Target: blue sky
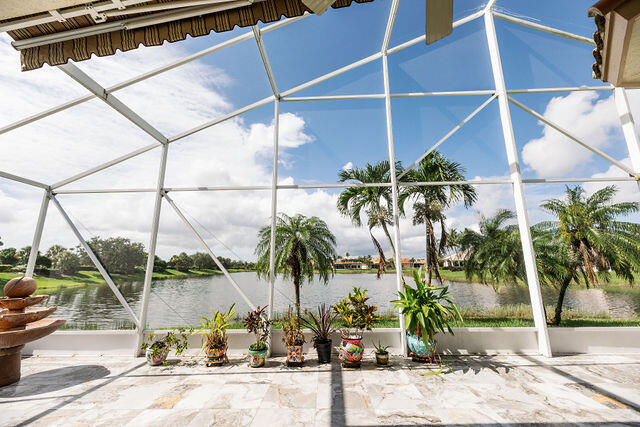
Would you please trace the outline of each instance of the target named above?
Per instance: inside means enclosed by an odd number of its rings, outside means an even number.
[[[167,135],[173,135],[272,94],[255,42],[247,40],[115,94]],[[383,99],[281,103],[281,181],[302,184],[337,182],[337,172],[347,165],[359,166],[388,157]],[[5,156],[0,156],[0,169],[47,182],[55,182],[152,142],[149,137],[96,99],[0,137]],[[283,91],[380,51],[391,1],[376,1],[309,17],[263,36],[279,91]],[[271,178],[271,148],[273,104],[266,105],[171,145],[166,186],[269,185]],[[390,84],[392,93],[489,89],[494,88],[482,18],[455,29],[452,35],[428,47],[423,42],[389,56]],[[603,85],[591,77],[591,46],[495,19],[507,89]],[[524,178],[618,176],[610,164],[563,138],[512,104],[511,113]],[[222,255],[251,258],[257,229],[269,221],[269,194],[261,191],[174,195],[187,211],[233,250],[219,246]],[[628,155],[609,91],[593,92],[513,95],[517,99],[624,162]],[[394,142],[397,159],[409,164],[488,98],[488,94],[462,97],[396,98],[392,100]],[[47,68],[27,73],[18,72],[18,56],[3,35],[0,46],[0,105],[3,111],[1,126],[85,93],[58,70]],[[148,195],[61,196],[70,213],[82,223],[87,235],[122,235],[147,243],[153,198]],[[498,110],[495,100],[440,147],[442,153],[464,165],[469,179],[506,178],[508,170]],[[248,31],[237,27],[234,31],[82,62],[77,64],[105,87]],[[355,229],[335,212],[336,191],[308,191],[281,191],[279,201],[280,210],[323,216],[338,235],[339,252],[373,253],[366,229]],[[585,12],[593,1],[498,1],[496,10],[588,37],[595,28]],[[29,243],[41,193],[0,179],[0,234],[7,245],[22,246]],[[73,184],[68,188],[153,187],[156,177],[159,151],[153,151]],[[383,93],[382,62],[377,60],[300,92],[294,96]],[[499,207],[513,208],[509,185],[478,187],[482,200],[470,211],[457,206],[449,212],[450,225],[461,228],[477,224],[478,213],[489,215]],[[401,0],[390,44],[394,46],[424,34],[424,1]],[[164,257],[181,250],[191,252],[199,248],[171,212],[163,210],[159,251]],[[547,218],[537,206],[544,198],[560,196],[563,185],[526,185],[527,199],[533,222]],[[403,244],[407,256],[421,256],[424,238],[421,230],[407,218],[402,220]],[[54,211],[45,229],[45,246],[59,240],[68,245],[76,244]],[[454,20],[481,9],[483,2],[455,0]],[[638,198],[637,186],[621,184],[623,199]],[[628,91],[635,114],[640,116],[640,96]],[[590,192],[599,187],[590,183]]]

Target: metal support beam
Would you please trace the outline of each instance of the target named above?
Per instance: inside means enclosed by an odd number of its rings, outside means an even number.
[[[69,76],[96,96],[148,134],[161,143],[167,143],[167,138],[160,132],[142,118],[113,95],[108,93],[105,88],[101,86],[93,79],[77,67],[71,63],[67,63],[59,66],[58,67]]]
[[[176,205],[172,199],[164,192],[164,199],[169,203],[176,213],[189,229],[202,246],[211,257],[232,285],[251,309],[252,310],[256,310],[255,306],[248,297],[242,290],[237,283],[232,277],[228,271],[216,256],[201,236]]]
[[[0,177],[19,182],[25,184],[37,187],[44,189],[48,189],[50,187],[49,186],[43,183],[26,178],[16,175],[5,172],[0,171]]]
[[[168,144],[163,145],[157,181],[151,232],[148,250],[148,255],[143,286],[142,299],[140,317],[140,326],[138,327],[137,342],[134,354],[139,355],[141,346],[143,342],[147,323],[149,299],[154,266],[161,209],[162,205],[163,189],[166,171],[168,151]]]
[[[560,30],[523,19],[497,12],[493,12],[493,16],[502,20],[513,23],[533,29],[551,34],[573,40],[590,45],[595,46],[594,39],[573,34],[572,33]]]
[[[513,187],[514,198],[523,253],[534,321],[538,334],[538,348],[542,356],[552,357],[551,347],[546,324],[546,319],[538,275],[537,268],[524,192],[517,151],[510,113],[496,33],[492,14],[490,10],[486,10],[484,17],[486,34],[498,100],[503,133]]]
[[[621,87],[614,88],[614,96],[616,107],[620,120],[624,136],[626,141],[631,162],[636,178],[640,177],[640,143],[637,131],[629,104],[625,89]],[[640,179],[637,184],[640,188]]]
[[[496,98],[495,92],[491,97],[484,102],[470,114],[457,125],[453,128],[442,138],[438,141],[422,155],[413,163],[402,172],[398,177],[399,180],[423,160],[426,157],[443,143],[456,132],[465,124],[481,111],[492,101]]]
[[[268,320],[273,320],[273,313],[275,278],[275,244],[277,217],[277,192],[278,188],[277,184],[278,176],[279,136],[279,100],[274,101],[274,123],[272,175],[271,202],[271,219],[269,265],[269,281],[268,304]],[[271,343],[272,332],[270,327],[269,334],[269,339]],[[271,351],[271,345],[269,345],[269,354]]]
[[[275,80],[272,70],[262,38],[260,29],[254,25],[252,28],[255,40],[262,60],[264,65],[271,88],[275,98],[277,99],[280,97]]]
[[[50,188],[55,189],[76,181],[120,163],[158,147],[164,145],[160,143],[154,143],[149,145],[145,146],[112,160],[102,164],[68,178],[55,183]]]
[[[631,176],[636,176],[635,172],[630,168],[597,148],[585,142],[579,138],[555,123],[545,118],[544,116],[519,102],[511,97],[507,99],[512,103],[535,117],[539,120],[556,130],[567,137],[573,140],[582,146],[603,158],[626,172]]]
[[[71,220],[65,210],[64,210],[55,196],[51,196],[50,198],[79,241],[81,245],[104,279],[116,297],[132,319],[137,327],[140,328],[140,322],[130,306],[117,287],[106,270],[100,262],[95,254]]]
[[[398,194],[398,184],[395,167],[396,163],[394,149],[391,106],[389,74],[387,49],[383,45],[382,62],[382,66],[385,97],[385,111],[390,172],[392,195],[395,256],[394,262],[396,271],[396,287],[398,292],[404,291],[404,281],[402,271],[401,243],[399,217]],[[398,310],[399,325],[401,340],[401,346],[403,355],[407,355],[406,330],[404,315]],[[394,24],[395,15],[393,4],[392,5],[387,25],[384,40],[388,41]]]
[[[25,273],[25,277],[33,277],[38,255],[41,238],[48,208],[50,195],[48,190],[45,190],[43,196],[40,209],[30,253]]]

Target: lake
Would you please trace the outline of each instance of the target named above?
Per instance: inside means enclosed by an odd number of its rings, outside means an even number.
[[[250,309],[223,275],[207,277],[153,281],[148,320],[150,328],[160,328],[199,324],[200,316],[211,314],[211,309],[227,309],[231,303],[236,303],[236,312],[243,315]],[[101,329],[108,329],[128,321],[129,317],[107,285],[63,288],[51,295],[49,304],[59,306],[55,317],[67,319],[71,323],[82,325],[88,324]],[[381,313],[392,310],[389,301],[396,298],[395,274],[387,274],[378,280],[374,274],[336,274],[326,286],[316,281],[302,285],[301,296],[303,308],[313,309],[320,303],[334,304],[344,297],[355,286],[367,289],[370,303],[377,304]],[[619,318],[640,317],[640,292],[609,292],[599,289],[569,289],[566,296],[564,307],[593,313],[604,312]],[[529,304],[528,288],[521,286],[502,286],[497,292],[487,285],[459,282],[447,282],[458,306],[482,309],[490,309],[506,305]],[[264,306],[268,297],[268,282],[261,280],[252,272],[239,272],[232,275],[243,291],[247,294],[254,304]],[[294,301],[293,283],[277,279],[275,285],[274,306],[275,312],[284,312]],[[120,290],[135,312],[139,312],[141,301],[142,281],[118,285]],[[543,288],[543,298],[546,304],[555,304],[556,292],[549,288]]]

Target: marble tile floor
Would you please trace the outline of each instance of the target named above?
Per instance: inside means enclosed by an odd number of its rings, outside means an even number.
[[[143,358],[85,356],[67,357],[32,357],[23,359],[23,376],[21,382],[0,389],[0,425],[135,425],[296,426],[424,425],[429,424],[478,425],[518,424],[535,425],[640,425],[640,355],[583,355],[561,356],[550,359],[534,356],[511,355],[507,356],[458,356],[445,358],[443,371],[439,374],[437,368],[394,356],[389,367],[377,367],[372,359],[366,359],[360,369],[342,369],[337,361],[330,365],[319,365],[311,355],[303,368],[286,368],[282,358],[271,358],[265,368],[251,369],[243,359],[233,358],[228,366],[207,368],[201,358],[184,357],[171,360],[167,367],[148,367]]]

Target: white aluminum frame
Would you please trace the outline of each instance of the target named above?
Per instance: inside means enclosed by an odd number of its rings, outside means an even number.
[[[226,277],[250,307],[255,308],[200,235],[169,196],[168,192],[244,191],[271,190],[271,226],[268,318],[273,317],[274,279],[274,251],[278,190],[345,188],[363,186],[391,187],[393,202],[395,259],[397,288],[402,290],[401,245],[397,200],[399,187],[446,185],[465,183],[475,185],[512,185],[521,235],[533,312],[538,335],[539,353],[551,357],[550,344],[546,327],[524,195],[523,183],[595,182],[637,182],[640,171],[640,144],[624,89],[605,85],[596,86],[507,89],[504,80],[493,17],[515,24],[587,44],[594,45],[590,39],[523,19],[493,11],[495,0],[490,0],[485,8],[453,23],[454,28],[481,17],[484,21],[495,85],[495,89],[404,93],[391,93],[387,56],[425,41],[424,35],[392,47],[388,47],[400,0],[392,0],[381,50],[354,62],[282,92],[278,90],[262,35],[303,19],[310,15],[287,19],[245,33],[107,88],[101,86],[74,64],[66,64],[58,67],[90,92],[90,93],[0,128],[1,135],[97,97],[151,136],[155,142],[50,185],[2,171],[0,177],[44,190],[27,269],[28,275],[33,272],[50,200],[56,206],[120,302],[136,324],[139,340],[145,331],[160,213],[163,197],[222,270]],[[421,156],[410,168],[439,146],[497,97],[511,174],[509,179],[495,179],[448,182],[397,182],[405,173],[396,176],[395,168],[389,183],[354,184],[349,183],[299,185],[278,184],[278,168],[279,110],[280,102],[293,102],[384,99],[389,162],[395,165],[391,99],[442,96],[484,96],[491,96]],[[165,136],[116,98],[112,93],[251,38],[255,39],[273,95],[257,101],[170,137]],[[271,185],[243,186],[218,186],[170,188],[164,186],[169,144],[266,104],[274,102],[273,176]],[[132,310],[56,198],[56,194],[133,193],[156,192],[140,319]],[[626,172],[630,177],[538,179],[523,179],[520,173],[509,108],[509,101]],[[509,96],[508,94],[612,90],[632,164],[630,168],[580,139]],[[73,190],[62,187],[158,147],[163,149],[156,188],[98,189]],[[384,93],[319,96],[292,96],[303,90],[381,58],[384,86]],[[51,16],[34,17],[42,22],[74,16],[82,11],[73,9],[62,14],[52,10]],[[114,11],[114,2],[101,2],[94,7],[98,11]],[[121,0],[125,6],[138,4],[141,0]],[[400,330],[404,330],[404,318],[400,316]],[[194,4],[217,3],[197,0]],[[406,349],[404,333],[402,346]]]

